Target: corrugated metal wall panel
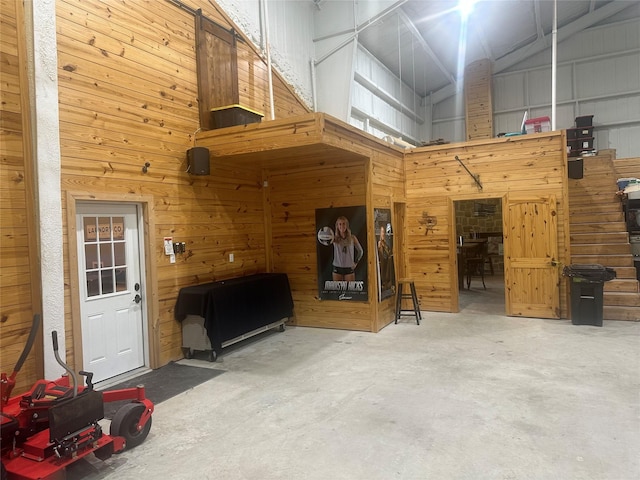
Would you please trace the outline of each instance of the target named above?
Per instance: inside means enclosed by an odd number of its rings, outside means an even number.
[[[594,125],[598,126],[607,125],[619,125],[625,123],[636,123],[640,127],[640,94],[635,96],[630,96],[581,102],[577,115],[594,115]]]
[[[513,74],[493,77],[493,90],[492,94],[494,111],[509,110],[515,108],[521,108],[526,104],[524,96],[525,91],[524,87],[525,77],[525,73],[520,72]]]
[[[464,116],[463,103],[462,95],[447,98],[443,101],[438,103],[433,106],[433,121],[453,118],[456,116]]]
[[[363,116],[370,118],[369,132],[381,138],[387,135],[396,137],[404,136],[406,140],[416,143],[423,138],[420,126],[424,121],[420,112],[421,101],[412,90],[363,48],[358,48],[355,61],[356,80],[352,87],[352,106],[356,111],[352,112],[353,122],[365,124]],[[418,114],[419,120],[414,118]],[[390,99],[395,99],[392,104]],[[358,76],[362,77],[358,82]]]
[[[565,62],[558,64],[556,129],[572,128],[576,116],[594,115],[595,148],[615,148],[619,158],[638,156],[640,146],[640,19],[587,30],[559,45],[559,57]],[[523,112],[527,109],[530,118],[551,115],[551,80],[550,51],[546,50],[528,62],[529,68],[497,74],[493,76],[494,133],[517,131]],[[460,114],[455,109],[460,96],[447,99],[433,107],[434,133],[454,141],[464,141],[464,131],[458,135],[456,121]]]
[[[638,92],[640,88],[640,53],[616,56],[611,58],[602,58],[589,62],[583,62],[576,64],[577,98],[588,98],[627,92]]]
[[[432,130],[432,138],[435,139],[441,138],[450,142],[463,141],[457,139],[464,137],[465,123],[464,118],[456,120],[450,120],[439,123],[434,123]]]
[[[597,149],[602,149],[611,148],[616,149],[616,158],[629,158],[636,157],[638,153],[638,138],[640,138],[640,126],[635,126],[621,127],[615,129],[596,131],[594,143]],[[640,165],[637,172],[640,176]],[[633,153],[627,154],[624,152],[631,152]]]

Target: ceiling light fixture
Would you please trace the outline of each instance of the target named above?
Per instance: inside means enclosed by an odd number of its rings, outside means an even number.
[[[458,9],[460,12],[461,17],[465,20],[469,17],[477,0],[459,0],[458,7]]]

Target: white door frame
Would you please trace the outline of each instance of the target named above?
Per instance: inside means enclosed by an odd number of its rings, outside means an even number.
[[[136,204],[138,215],[138,227],[140,249],[141,287],[145,293],[145,300],[142,312],[143,318],[143,333],[145,356],[145,366],[152,369],[160,367],[160,350],[159,311],[156,278],[156,265],[152,258],[155,251],[154,198],[149,195],[142,195],[92,194],[84,192],[67,192],[66,208],[68,249],[71,319],[73,354],[68,356],[67,364],[77,372],[83,368],[83,354],[81,320],[81,308],[80,303],[81,291],[78,279],[77,229],[82,227],[76,224],[77,202],[117,203]]]
[[[139,369],[148,365],[146,319],[144,310],[146,284],[142,277],[144,258],[144,249],[140,208],[137,204],[118,202],[83,202],[77,204],[77,225],[84,225],[87,220],[92,227],[92,234],[88,228],[77,229],[79,279],[82,320],[83,347],[89,346],[90,350],[83,350],[83,370],[94,372],[94,382],[101,382]],[[108,224],[95,224],[99,217],[110,219]],[[91,277],[92,292],[87,288]],[[108,291],[101,291],[105,286]],[[104,226],[105,232],[100,231]]]

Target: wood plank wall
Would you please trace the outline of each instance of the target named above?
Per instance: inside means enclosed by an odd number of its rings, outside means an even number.
[[[269,263],[273,271],[288,273],[295,304],[294,323],[298,325],[371,331],[377,331],[393,320],[393,298],[378,304],[376,287],[373,208],[393,208],[394,202],[404,201],[404,171],[401,150],[390,146],[348,125],[322,114],[310,114],[292,119],[215,131],[201,132],[197,135],[198,146],[209,147],[214,164],[221,160],[235,159],[236,163],[261,166],[264,190],[266,227]],[[321,208],[367,205],[369,249],[369,302],[336,302],[319,300],[317,286],[316,239],[315,210]]]
[[[465,71],[464,91],[465,105],[466,135],[467,140],[473,140],[493,137],[492,81],[492,67],[490,59],[482,59],[466,66]]]
[[[616,171],[620,178],[640,178],[640,157],[621,159],[615,159],[615,155],[614,157],[613,164]]]
[[[26,343],[34,313],[42,313],[39,268],[35,246],[36,231],[34,197],[35,178],[30,145],[30,124],[28,110],[26,67],[26,50],[24,32],[24,13],[21,0],[0,0],[0,108],[0,256],[0,372],[11,373]],[[40,335],[16,379],[15,394],[30,387],[34,380],[42,376],[42,338]]]
[[[371,327],[371,302],[348,302],[322,301],[318,299],[315,210],[321,208],[365,205],[365,161],[343,161],[338,157],[329,163],[324,160],[311,162],[305,161],[296,167],[290,163],[269,168],[267,174],[271,210],[272,248],[274,270],[289,273],[295,308],[295,321],[296,325],[362,330],[369,331]]]
[[[149,321],[158,330],[160,350],[156,356],[159,366],[182,356],[180,325],[173,319],[173,308],[179,289],[184,286],[265,271],[266,263],[260,170],[250,166],[221,161],[211,165],[211,175],[200,177],[187,174],[186,151],[194,144],[195,132],[199,129],[194,27],[194,15],[168,2],[153,2],[153,9],[145,2],[75,1],[61,0],[56,3],[58,47],[63,206],[65,232],[71,227],[67,223],[67,194],[103,199],[137,202],[142,198],[150,198],[155,251],[147,253],[157,275],[149,293],[158,303],[157,317]],[[248,107],[263,111],[268,105],[265,64],[248,42],[239,41],[240,97]],[[275,114],[284,116],[309,110],[275,74]],[[65,254],[65,319],[67,332],[78,331],[78,319],[72,313],[74,279],[68,258]],[[162,237],[168,235],[186,243],[188,253],[178,256],[174,265],[162,253]],[[233,26],[212,2],[203,9],[203,14],[229,28]],[[66,355],[72,365],[80,366],[72,346]],[[235,263],[227,261],[230,252],[235,254]],[[146,174],[141,171],[146,161],[150,164]],[[69,240],[65,234],[65,247],[69,248]]]
[[[158,302],[157,317],[149,320],[160,336],[156,367],[182,356],[180,325],[172,318],[175,299],[183,286],[269,270],[291,273],[296,289],[296,315],[304,314],[324,326],[347,327],[335,318],[352,316],[359,329],[376,331],[391,320],[392,302],[383,303],[376,315],[374,305],[348,305],[338,312],[312,298],[317,295],[312,226],[316,207],[367,204],[370,216],[374,207],[398,209],[406,200],[405,267],[414,274],[424,310],[448,311],[452,308],[451,261],[448,257],[451,227],[449,216],[451,200],[503,195],[507,192],[552,193],[563,199],[557,173],[566,142],[555,133],[532,135],[526,138],[422,148],[408,154],[403,166],[402,153],[362,134],[329,122],[322,128],[326,143],[301,157],[295,145],[310,141],[302,121],[286,127],[300,134],[287,139],[276,156],[263,152],[242,156],[242,142],[259,143],[259,137],[239,137],[239,132],[251,132],[253,127],[229,129],[237,139],[238,156],[213,160],[211,175],[200,177],[187,174],[186,150],[193,145],[199,127],[193,15],[167,2],[125,2],[60,0],[56,3],[58,45],[63,216],[64,232],[73,228],[67,222],[67,198],[117,199],[134,203],[149,198],[154,251],[147,253],[155,272],[150,294]],[[26,91],[14,68],[18,35],[2,35],[2,158],[0,176],[2,193],[0,258],[2,262],[2,371],[10,371],[19,353],[6,345],[25,338],[31,315],[31,300],[23,294],[33,282],[33,268],[24,261],[27,251],[38,251],[24,228],[24,218],[34,218],[23,183],[26,173],[23,131],[17,121],[21,112],[16,94]],[[248,42],[239,42],[238,61],[241,104],[269,115],[265,63]],[[308,110],[278,75],[274,77],[276,118],[297,117]],[[65,233],[65,331],[76,332],[79,319],[72,314],[73,288],[78,283],[71,273],[69,238]],[[187,252],[171,265],[162,253],[162,237],[167,234],[187,243]],[[470,159],[470,167],[480,173],[486,189],[479,195],[452,155]],[[16,30],[14,1],[0,0],[3,32]],[[30,357],[20,384],[30,386],[37,377],[37,362]],[[204,14],[225,25],[233,26],[213,2],[205,7]],[[438,226],[426,236],[421,220],[424,210],[438,217]],[[67,340],[67,358],[73,367],[79,367],[74,338]],[[323,175],[330,184],[302,190],[298,188]],[[7,258],[22,260],[6,274]],[[559,205],[559,225],[564,225],[566,211]],[[298,251],[287,253],[299,238]],[[150,163],[147,173],[141,172],[145,161]],[[234,253],[235,263],[228,262],[228,253]],[[337,185],[344,194],[332,196]],[[301,159],[315,167],[307,170]]]
[[[454,260],[450,254],[455,235],[454,201],[502,197],[509,194],[513,199],[552,195],[557,198],[558,250],[561,264],[569,264],[568,202],[566,172],[565,136],[563,131],[455,144],[416,149],[406,154],[407,204],[406,226],[409,273],[415,280],[419,298],[423,309],[435,311],[458,311],[457,285],[455,281]],[[561,282],[560,298],[562,315],[565,319],[568,312],[566,282]],[[483,187],[481,192],[471,177],[455,159],[456,154],[472,172],[478,175]],[[437,217],[437,226],[428,232],[422,219],[425,214]]]

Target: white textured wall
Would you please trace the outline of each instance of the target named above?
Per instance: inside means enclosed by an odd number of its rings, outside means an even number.
[[[57,378],[63,371],[55,359],[52,346],[51,332],[57,330],[60,357],[65,359],[64,294],[62,215],[60,192],[60,154],[59,131],[55,0],[39,0],[36,5],[25,1],[25,11],[27,19],[26,28],[30,45],[29,73],[33,88],[31,97],[34,140],[34,159],[37,178],[37,193],[39,224],[43,311],[42,316],[44,340],[44,360],[45,378]]]

